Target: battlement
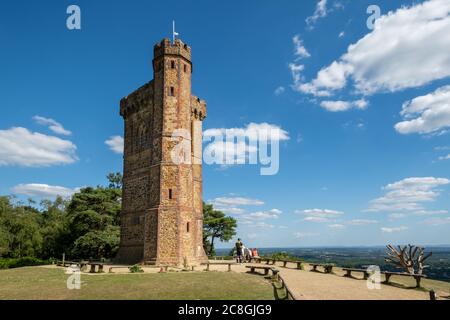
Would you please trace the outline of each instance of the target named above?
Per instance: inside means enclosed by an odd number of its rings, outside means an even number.
[[[120,100],[120,115],[125,118],[126,116],[135,112],[139,110],[144,106],[153,99],[153,79],[151,81],[145,84],[136,90]]]
[[[176,39],[174,44],[167,37],[154,46],[154,57],[155,59],[161,56],[166,55],[177,55],[181,56],[190,62],[191,60],[191,49],[188,45],[183,43],[180,39]]]
[[[192,95],[191,98],[191,111],[193,118],[202,121],[206,118],[207,115],[206,102],[205,100],[201,99],[196,96]]]

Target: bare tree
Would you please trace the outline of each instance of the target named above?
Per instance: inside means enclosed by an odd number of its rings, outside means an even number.
[[[424,261],[432,255],[432,252],[425,254],[425,248],[412,245],[408,244],[407,246],[397,246],[397,248],[389,244],[387,247],[387,253],[388,257],[385,258],[385,261],[404,268],[411,274],[417,274],[421,275],[424,269],[429,266],[424,265]]]

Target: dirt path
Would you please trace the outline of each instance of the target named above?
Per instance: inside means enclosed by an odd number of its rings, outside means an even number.
[[[427,292],[423,292],[418,290],[401,288],[382,284],[379,290],[372,290],[368,289],[365,280],[355,279],[343,277],[339,274],[325,274],[317,272],[311,272],[307,266],[305,270],[298,270],[294,269],[295,265],[289,266],[287,268],[277,265],[281,275],[297,298],[301,300],[428,300],[429,296]],[[234,265],[231,269],[235,272],[248,272],[244,265]],[[226,271],[227,267],[214,265],[210,270]]]

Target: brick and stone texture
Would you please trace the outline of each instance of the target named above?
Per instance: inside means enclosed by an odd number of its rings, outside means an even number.
[[[123,189],[121,223],[121,239],[117,262],[124,263],[146,263],[160,265],[195,265],[207,260],[203,249],[202,174],[201,160],[202,154],[202,139],[201,124],[206,116],[206,102],[191,94],[191,77],[192,71],[191,48],[178,39],[173,43],[167,38],[154,46],[153,73],[154,79],[120,101],[120,114],[125,120]],[[176,146],[181,144],[190,146],[188,157],[191,161],[178,163],[172,159],[172,152]],[[173,131],[181,129],[190,134],[179,134],[174,140]]]

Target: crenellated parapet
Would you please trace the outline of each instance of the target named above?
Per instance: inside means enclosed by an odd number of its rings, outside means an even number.
[[[162,56],[172,55],[175,56],[181,56],[190,63],[191,61],[191,49],[188,45],[183,43],[180,39],[176,39],[174,44],[167,37],[154,46],[154,60]]]
[[[191,109],[192,117],[193,119],[202,121],[207,117],[206,101],[199,98],[193,95],[191,97]]]
[[[142,86],[127,96],[121,99],[120,104],[120,114],[124,119],[129,115],[134,113],[148,106],[149,102],[152,102],[153,96],[153,79],[151,81]]]

